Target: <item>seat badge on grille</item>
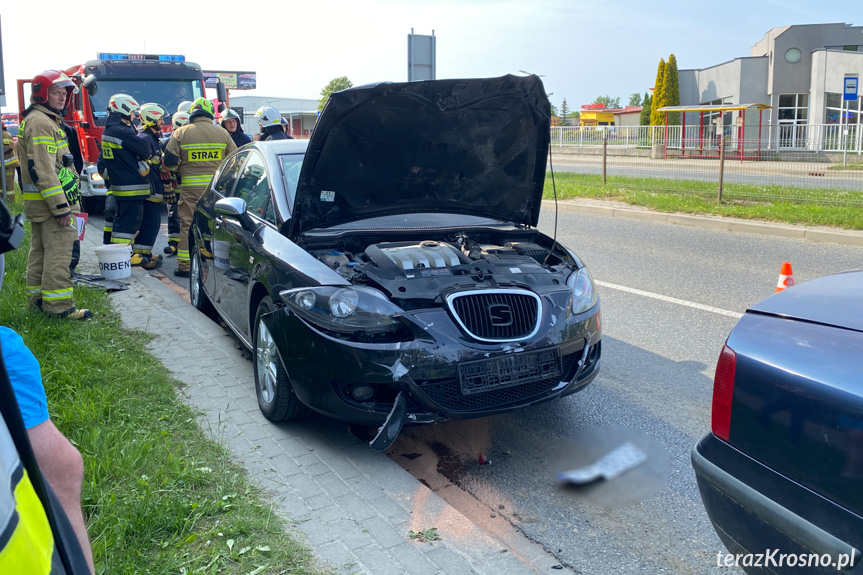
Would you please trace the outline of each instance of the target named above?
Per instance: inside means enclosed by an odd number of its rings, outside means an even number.
[[[504,304],[489,304],[488,310],[492,326],[499,327],[503,327],[511,325],[513,323],[511,306]]]

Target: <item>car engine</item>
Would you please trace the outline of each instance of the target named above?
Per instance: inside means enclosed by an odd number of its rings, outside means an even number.
[[[373,243],[356,251],[336,250],[315,253],[317,258],[352,283],[371,286],[382,290],[395,300],[436,300],[444,289],[463,289],[484,287],[518,286],[541,290],[542,286],[559,287],[575,267],[574,262],[564,262],[560,253],[549,258],[549,249],[530,241],[508,241],[499,243],[485,237],[479,242],[462,233],[442,240]],[[407,307],[430,305],[417,302],[412,306],[402,302]]]

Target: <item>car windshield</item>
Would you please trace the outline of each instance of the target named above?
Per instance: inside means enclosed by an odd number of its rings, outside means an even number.
[[[460,214],[436,213],[413,213],[398,215],[380,216],[337,225],[320,229],[331,230],[382,230],[415,229],[422,228],[427,229],[457,227],[481,227],[500,226],[511,227],[513,223],[483,217]]]
[[[163,106],[170,114],[175,113],[180,102],[187,101],[193,101],[204,94],[201,80],[134,80],[100,79],[98,83],[99,88],[97,94],[89,97],[96,125],[104,125],[107,118],[107,103],[114,94],[121,93],[131,95],[140,106],[146,103],[157,103]]]
[[[296,154],[285,154],[279,156],[282,172],[289,207],[292,211],[299,177],[300,170],[304,156],[301,152]]]

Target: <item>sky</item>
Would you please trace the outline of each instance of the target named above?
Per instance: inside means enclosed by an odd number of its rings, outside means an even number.
[[[407,81],[407,34],[435,34],[437,78],[492,77],[524,71],[541,75],[551,102],[559,108],[564,98],[572,111],[600,96],[620,97],[625,105],[633,92],[643,94],[653,86],[659,61],[674,52],[680,69],[704,68],[750,54],[750,48],[772,28],[786,25],[843,22],[863,25],[863,9],[859,0],[816,2],[809,0],[731,0],[718,4],[677,1],[617,0],[613,3],[577,0],[321,0],[311,2],[256,0],[226,4],[219,2],[198,3],[155,0],[124,5],[124,14],[117,14],[117,1],[85,0],[75,2],[47,0],[37,3],[4,0],[0,13],[7,110],[17,109],[16,79],[29,78],[47,68],[63,69],[95,58],[97,52],[135,52],[179,54],[209,70],[249,70],[257,72],[257,90],[231,94],[289,98],[319,99],[322,88],[335,77],[346,76],[356,85],[385,81]],[[46,32],[37,36],[34,25]]]

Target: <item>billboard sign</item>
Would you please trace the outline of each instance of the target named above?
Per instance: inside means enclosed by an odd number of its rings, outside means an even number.
[[[422,35],[414,34],[411,28],[411,32],[408,36],[408,81],[432,80],[436,80],[436,38],[433,30],[431,35]]]
[[[244,71],[212,71],[204,70],[203,73],[206,87],[211,88],[215,88],[219,79],[228,89],[237,90],[247,90],[256,89],[256,72]]]

